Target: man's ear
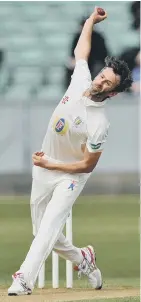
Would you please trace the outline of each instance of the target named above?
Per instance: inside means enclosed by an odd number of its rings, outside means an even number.
[[[109,97],[112,97],[117,95],[119,93],[117,92],[111,92],[110,94],[109,92]]]

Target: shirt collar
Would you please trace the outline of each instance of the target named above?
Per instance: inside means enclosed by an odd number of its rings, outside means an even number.
[[[90,106],[99,107],[103,107],[107,102],[107,100],[100,102],[96,102],[92,100],[87,97],[83,96],[82,98],[84,101],[85,106]]]

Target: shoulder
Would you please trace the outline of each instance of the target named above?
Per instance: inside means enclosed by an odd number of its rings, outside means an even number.
[[[108,117],[106,113],[105,108],[101,108],[91,107],[92,108],[88,107],[90,108],[88,111],[88,124],[89,122],[98,125],[96,126],[100,126],[100,125],[104,127],[106,127],[110,124],[109,121]]]
[[[92,110],[89,113],[87,120],[87,130],[90,135],[93,135],[93,133],[107,133],[110,126],[110,123],[108,118],[105,112],[105,110]]]
[[[105,112],[101,113],[100,112],[99,121],[99,126],[103,127],[104,128],[109,128],[110,124],[109,120]]]
[[[105,133],[105,132],[108,133],[108,130],[110,126],[110,123],[106,115],[107,114],[105,114],[101,112],[102,113],[99,113],[96,119],[96,128],[98,132]]]

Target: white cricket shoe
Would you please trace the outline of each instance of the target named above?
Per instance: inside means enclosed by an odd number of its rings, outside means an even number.
[[[13,282],[9,289],[8,290],[8,295],[11,296],[28,295],[29,295],[33,292],[31,290],[27,285],[25,281],[23,273],[17,272],[13,275],[12,274]]]
[[[81,250],[83,257],[84,257],[82,262],[78,265],[76,265],[73,269],[78,271],[78,277],[81,278],[81,274],[83,274],[87,276],[90,284],[91,286],[92,287],[98,290],[99,288],[99,291],[102,287],[102,278],[101,271],[97,268],[96,263],[96,255],[92,246],[88,246],[81,249]]]

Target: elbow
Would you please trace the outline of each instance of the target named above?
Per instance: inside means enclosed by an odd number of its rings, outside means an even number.
[[[95,169],[90,167],[88,168],[86,168],[84,173],[90,174],[88,173],[90,173]]]
[[[94,169],[96,167],[96,163],[95,165],[89,165],[86,163],[84,167],[84,173],[91,173]]]

